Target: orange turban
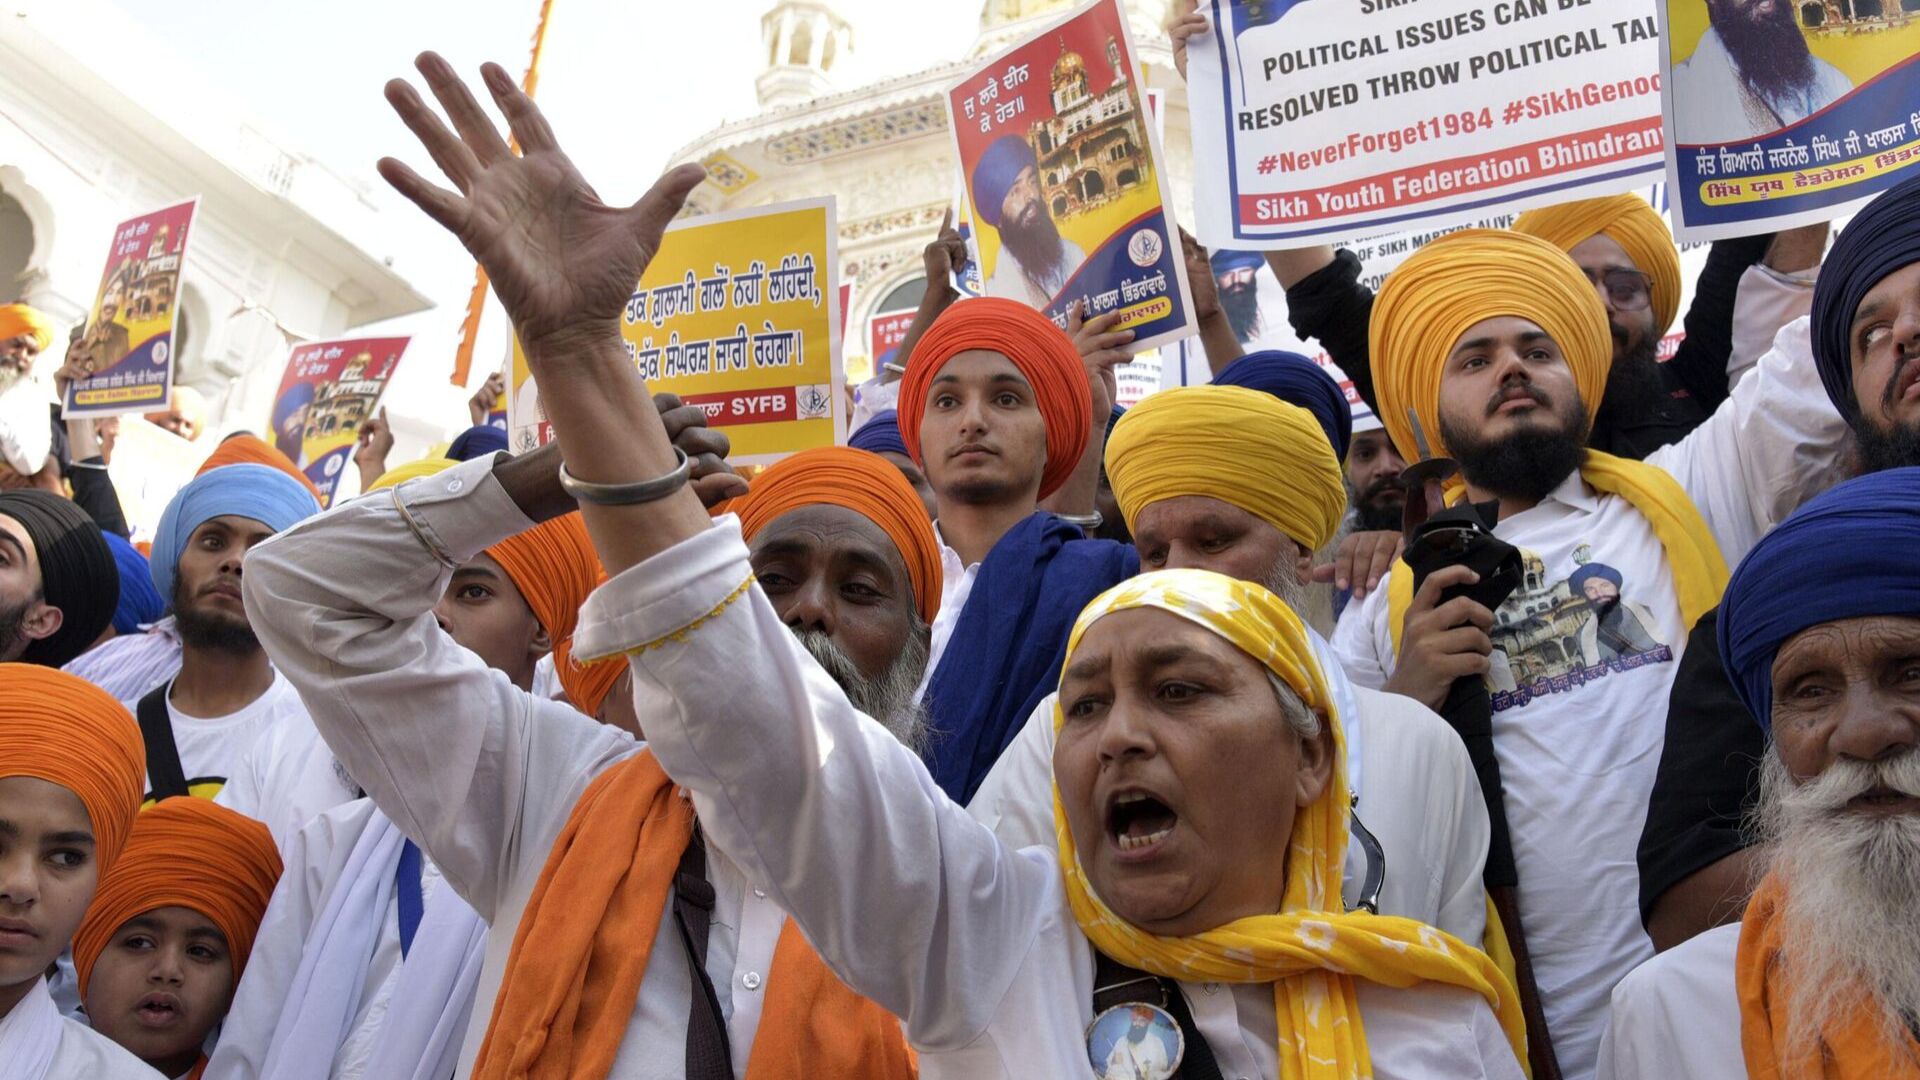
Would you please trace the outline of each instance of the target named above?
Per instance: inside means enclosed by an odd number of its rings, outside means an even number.
[[[318,488],[286,455],[270,444],[251,434],[239,433],[222,441],[197,470],[196,475],[202,475],[213,469],[233,464],[250,463],[271,467],[297,479],[319,500],[321,496]]]
[[[32,306],[22,303],[0,304],[0,340],[9,340],[21,336],[31,336],[36,340],[38,349],[43,352],[51,346],[53,339],[53,325],[45,314]]]
[[[1400,454],[1408,461],[1420,460],[1407,410],[1415,410],[1434,456],[1448,455],[1438,425],[1438,400],[1444,362],[1464,333],[1478,322],[1497,317],[1517,317],[1536,323],[1552,338],[1567,359],[1590,421],[1598,410],[1612,357],[1612,342],[1604,307],[1580,269],[1563,251],[1535,237],[1511,231],[1472,229],[1453,233],[1420,249],[1388,275],[1375,301],[1369,331],[1380,418]]]
[[[1579,201],[1528,211],[1518,216],[1513,231],[1538,237],[1566,252],[1595,235],[1604,235],[1618,243],[1638,269],[1648,276],[1656,334],[1664,334],[1677,316],[1681,287],[1681,271],[1678,252],[1667,224],[1645,199],[1631,193]]]
[[[0,663],[0,777],[31,776],[65,787],[79,797],[89,816],[100,873],[104,878],[121,852],[141,802],[146,766],[143,741],[133,717],[118,701],[92,683],[52,668],[20,663]]]
[[[1071,339],[1045,316],[1021,303],[997,297],[962,300],[944,310],[915,345],[900,387],[898,418],[902,439],[914,460],[923,464],[920,431],[932,381],[942,366],[960,352],[983,349],[1006,356],[1032,386],[1046,427],[1047,457],[1039,494],[1044,499],[1059,489],[1077,467],[1091,429],[1092,398],[1085,367]]]
[[[573,657],[573,637],[562,638],[553,648],[553,658],[557,676],[568,699],[579,710],[589,716],[597,716],[607,697],[612,691],[621,673],[627,669],[626,656],[618,655],[582,664]]]
[[[580,608],[602,579],[602,569],[580,514],[576,511],[533,527],[488,548],[485,552],[503,567],[553,643],[571,637]]]
[[[743,535],[748,541],[780,516],[801,507],[824,504],[845,507],[869,519],[891,539],[907,568],[920,620],[931,625],[940,605],[942,584],[940,548],[922,500],[896,467],[875,453],[843,447],[824,447],[793,454],[758,475],[749,493],[733,501],[734,512],[739,515]]]
[[[282,871],[282,862],[266,825],[210,800],[182,796],[165,799],[137,817],[120,861],[102,877],[86,917],[73,939],[73,957],[83,1000],[95,963],[117,930],[131,919],[162,907],[186,907],[210,919],[225,936],[232,960],[234,981],[238,984],[260,922]]]

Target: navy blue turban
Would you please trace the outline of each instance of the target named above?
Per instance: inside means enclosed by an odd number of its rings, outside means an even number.
[[[1030,145],[1021,136],[1009,134],[1001,137],[990,145],[975,164],[972,175],[972,195],[975,211],[986,225],[999,228],[1004,199],[1024,169],[1037,167],[1037,159]]]
[[[508,444],[506,433],[500,428],[487,424],[480,424],[468,429],[455,438],[450,444],[446,454],[449,459],[456,461],[465,461],[507,450]]]
[[[1752,548],[1731,576],[1719,613],[1720,657],[1737,692],[1764,729],[1771,730],[1771,681],[1774,659],[1781,645],[1798,632],[1823,623],[1857,617],[1887,615],[1920,616],[1920,504],[1920,467],[1907,467],[1871,474],[1839,485],[1809,501]]]
[[[892,453],[910,457],[899,430],[897,410],[887,409],[877,413],[850,436],[847,445],[852,448],[877,453]]]
[[[1258,251],[1218,250],[1211,253],[1209,257],[1211,268],[1216,278],[1231,271],[1243,269],[1257,271],[1260,266],[1264,264],[1264,256]]]
[[[1585,583],[1592,579],[1597,578],[1610,582],[1618,589],[1624,584],[1622,574],[1616,569],[1608,565],[1595,562],[1589,562],[1584,564],[1571,575],[1568,580],[1569,587],[1576,597],[1583,596]]]
[[[103,537],[111,550],[119,572],[119,595],[117,607],[112,617],[112,625],[118,634],[133,634],[142,626],[159,620],[165,612],[166,603],[152,581],[148,559],[123,536],[103,530]]]
[[[163,512],[151,547],[150,573],[158,593],[171,602],[178,560],[195,530],[210,519],[227,515],[258,521],[277,533],[320,511],[310,490],[286,472],[264,465],[243,462],[207,471],[179,490]]]
[[[1868,292],[1891,273],[1920,260],[1920,174],[1880,194],[1853,218],[1828,252],[1816,283],[1811,314],[1811,344],[1816,366],[1828,396],[1850,425],[1858,425],[1859,410],[1852,386],[1850,327],[1855,314]]]
[[[1338,460],[1344,463],[1352,434],[1352,408],[1338,382],[1314,361],[1299,354],[1276,350],[1267,350],[1244,355],[1214,376],[1213,384],[1240,387],[1264,392],[1310,412],[1325,432]]]

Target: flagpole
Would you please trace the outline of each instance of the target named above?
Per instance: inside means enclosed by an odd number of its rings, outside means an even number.
[[[450,382],[464,388],[469,376],[480,323],[488,290],[488,280],[484,267],[476,265],[475,279],[462,325],[462,337],[456,352],[455,363]],[[522,90],[530,97],[536,95],[541,59],[554,0],[542,0],[537,23],[532,38],[528,65],[522,80]]]

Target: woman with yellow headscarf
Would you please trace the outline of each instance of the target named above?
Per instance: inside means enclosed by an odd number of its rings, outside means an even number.
[[[1059,848],[1008,849],[940,793],[916,758],[849,705],[755,591],[735,592],[748,571],[744,546],[714,533],[609,582],[583,610],[578,646],[583,657],[627,654],[652,748],[671,777],[690,791],[709,839],[770,888],[846,985],[903,1018],[925,1078],[1074,1077],[1160,1063],[1213,1061],[1222,1075],[1329,1080],[1365,1077],[1522,1077],[1523,1033],[1515,992],[1483,954],[1422,923],[1344,910],[1339,897],[1349,815],[1339,711],[1299,618],[1263,588],[1199,570],[1150,573],[1103,594],[1078,617],[1062,671],[1056,760]],[[628,588],[676,599],[636,621]]]

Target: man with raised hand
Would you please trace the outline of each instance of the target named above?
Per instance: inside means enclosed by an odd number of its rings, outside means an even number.
[[[339,507],[254,556],[249,600],[261,609],[269,648],[316,705],[316,724],[348,770],[492,927],[462,1069],[487,1080],[526,1072],[584,1077],[904,1077],[912,1074],[898,1022],[839,983],[776,904],[773,885],[698,837],[693,806],[678,794],[646,746],[563,705],[529,695],[450,640],[430,615],[453,569],[505,537],[575,508],[567,489],[604,499],[612,476],[586,459],[569,464],[563,488],[555,460],[565,443],[517,459],[481,458]],[[583,384],[547,361],[590,348],[598,360],[627,298],[700,170],[677,170],[631,209],[602,205],[557,147],[545,121],[497,65],[482,69],[488,89],[507,111],[521,154],[514,154],[444,59],[426,53],[418,65],[463,137],[457,139],[404,81],[389,84],[387,97],[464,194],[434,188],[391,159],[381,171],[482,256],[529,356],[553,382],[541,386],[549,420],[572,422]],[[661,414],[628,364],[629,378],[594,391],[623,434],[615,441],[656,459],[662,473],[707,452],[675,447],[666,432],[687,426],[687,409]],[[671,508],[686,528],[712,525],[693,488],[715,499],[739,494],[740,480],[709,459]],[[915,507],[901,478],[898,504]],[[801,647],[782,626],[780,646]],[[898,476],[875,458],[876,476]]]

